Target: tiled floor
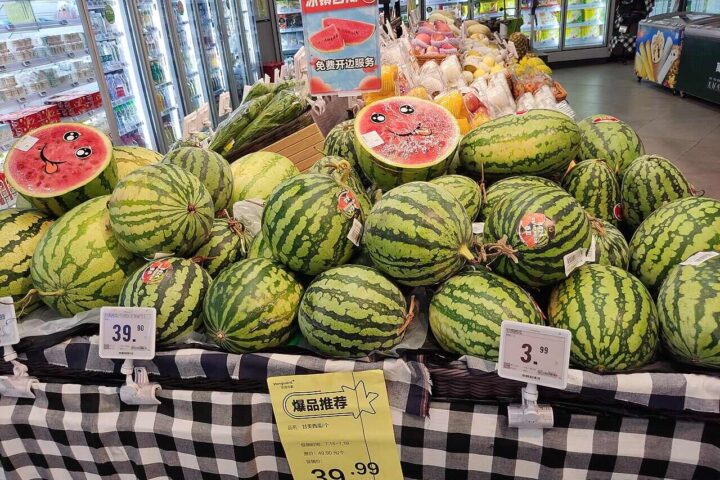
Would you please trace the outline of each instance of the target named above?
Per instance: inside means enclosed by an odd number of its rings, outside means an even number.
[[[661,155],[674,161],[696,188],[705,190],[707,196],[720,199],[720,107],[694,98],[674,96],[671,91],[645,81],[638,84],[631,64],[608,63],[607,64],[554,69],[553,76],[568,90],[568,98],[579,119],[598,113],[610,114],[628,122],[639,133],[647,152]]]

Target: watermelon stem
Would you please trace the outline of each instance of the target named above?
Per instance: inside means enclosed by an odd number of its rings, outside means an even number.
[[[15,303],[16,306],[19,307],[19,312],[17,315],[18,318],[22,316],[25,310],[32,302],[33,298],[37,295],[42,297],[47,296],[60,296],[64,294],[66,290],[62,289],[55,291],[51,291],[47,292],[36,289],[30,289],[24,297]]]
[[[466,259],[471,262],[476,262],[476,258],[466,244],[464,244],[460,247],[459,252],[459,254]]]
[[[416,303],[416,299],[414,295],[411,298],[410,304],[407,315],[406,315],[404,324],[400,328],[398,331],[399,334],[403,334],[415,317],[418,309],[418,305]]]
[[[494,260],[503,255],[511,259],[514,263],[518,263],[517,252],[519,251],[511,245],[508,244],[508,237],[504,234],[503,237],[495,243],[481,244],[478,246],[480,250],[480,261],[484,263],[488,266],[493,263]]]

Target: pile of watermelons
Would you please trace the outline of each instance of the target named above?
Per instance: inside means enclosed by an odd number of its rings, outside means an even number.
[[[504,319],[556,326],[572,331],[572,363],[597,372],[630,371],[650,362],[663,350],[676,360],[700,367],[720,368],[720,201],[699,196],[671,160],[647,154],[632,128],[612,116],[598,115],[577,122],[556,111],[533,110],[492,120],[462,137],[452,116],[441,107],[417,98],[397,97],[375,102],[327,134],[324,158],[303,174],[287,158],[268,152],[254,152],[229,165],[225,157],[251,120],[242,115],[251,108],[245,104],[209,139],[211,148],[181,145],[163,157],[143,148],[113,148],[103,134],[85,125],[58,124],[31,133],[37,142],[10,151],[4,167],[9,182],[33,208],[0,211],[0,297],[11,295],[21,315],[44,303],[66,317],[101,305],[150,306],[157,308],[159,344],[182,343],[193,330],[230,352],[251,352],[278,346],[300,335],[319,353],[334,357],[355,357],[396,347],[417,315],[412,292],[423,287],[431,296],[428,315],[434,339],[446,351],[497,360],[500,324]],[[230,214],[236,201],[264,202],[260,231],[253,231]]]

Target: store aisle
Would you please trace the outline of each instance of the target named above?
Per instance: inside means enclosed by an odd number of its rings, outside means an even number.
[[[630,65],[607,64],[554,69],[553,76],[568,90],[568,98],[579,119],[592,114],[603,113],[615,116],[631,124],[641,136],[647,152],[661,155],[674,161],[682,170],[693,185],[706,191],[706,195],[720,199],[720,107],[692,98],[683,98],[673,95],[671,91],[646,82],[638,83]]]

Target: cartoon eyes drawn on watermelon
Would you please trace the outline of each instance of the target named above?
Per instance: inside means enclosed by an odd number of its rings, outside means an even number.
[[[39,156],[43,163],[43,171],[48,174],[53,174],[57,172],[61,164],[65,163],[65,161],[55,160],[48,158],[45,153],[45,150],[48,146],[47,142],[43,147],[40,148]],[[92,155],[92,148],[89,146],[83,146],[74,151],[74,156],[80,159],[84,160]],[[69,131],[63,134],[63,140],[70,143],[75,142],[81,137],[80,133],[76,131]]]
[[[380,113],[373,113],[370,118],[372,123],[381,123],[385,122],[385,121],[386,116]]]
[[[63,139],[68,142],[74,141],[78,139],[80,136],[79,132],[73,131],[69,131],[71,132],[68,132],[63,135]]]

